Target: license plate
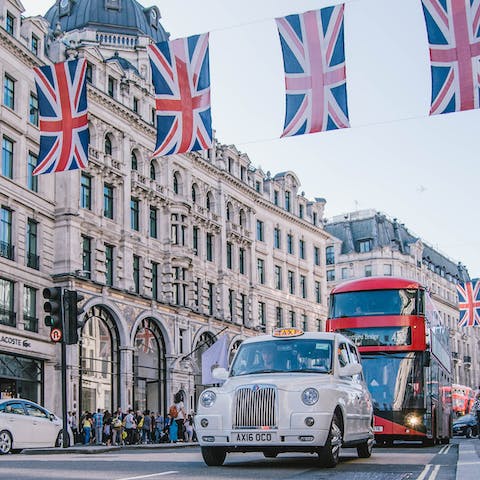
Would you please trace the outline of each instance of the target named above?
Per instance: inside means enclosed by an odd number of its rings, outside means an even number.
[[[383,432],[383,426],[379,425],[381,426],[374,425],[373,430],[375,432]]]
[[[270,443],[276,441],[276,434],[271,432],[236,432],[231,435],[236,443]]]

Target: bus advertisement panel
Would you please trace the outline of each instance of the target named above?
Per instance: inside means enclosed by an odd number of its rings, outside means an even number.
[[[396,440],[419,440],[429,445],[439,441],[447,443],[451,436],[452,407],[451,402],[451,359],[447,329],[441,323],[439,314],[424,287],[415,281],[391,277],[369,277],[342,283],[331,291],[327,330],[340,332],[352,339],[361,353],[365,379],[373,398],[375,419],[374,429],[377,443],[390,443]]]

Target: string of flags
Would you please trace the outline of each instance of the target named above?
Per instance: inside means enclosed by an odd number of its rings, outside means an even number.
[[[284,64],[286,108],[283,137],[300,135],[350,127],[348,114],[346,65],[344,43],[344,3],[313,11],[285,16],[276,20]],[[212,120],[210,98],[209,33],[149,45],[148,54],[152,70],[152,82],[154,87],[157,123],[157,136],[154,157],[207,149],[213,145]],[[480,96],[480,0],[421,0],[430,49],[432,92],[430,115],[441,114],[479,108]],[[80,59],[34,69],[39,103],[40,125],[40,153],[35,175],[81,168],[85,168],[88,158],[88,132],[86,88],[86,60]]]

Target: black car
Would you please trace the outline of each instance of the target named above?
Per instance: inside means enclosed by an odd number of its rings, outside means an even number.
[[[470,438],[470,437],[478,435],[478,431],[479,429],[477,420],[476,416],[471,414],[467,414],[454,420],[453,423],[453,434],[456,435],[466,436],[466,438]]]

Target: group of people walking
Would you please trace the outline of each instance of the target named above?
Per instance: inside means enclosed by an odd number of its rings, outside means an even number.
[[[173,402],[169,409],[166,418],[159,412],[155,413],[148,410],[135,412],[130,408],[124,413],[120,407],[113,413],[99,408],[93,413],[86,411],[81,415],[79,423],[77,424],[76,412],[68,412],[68,423],[72,430],[76,443],[103,445],[126,445],[176,442],[180,441],[189,442],[196,441],[193,418],[193,414],[187,414],[180,394],[176,394]]]

